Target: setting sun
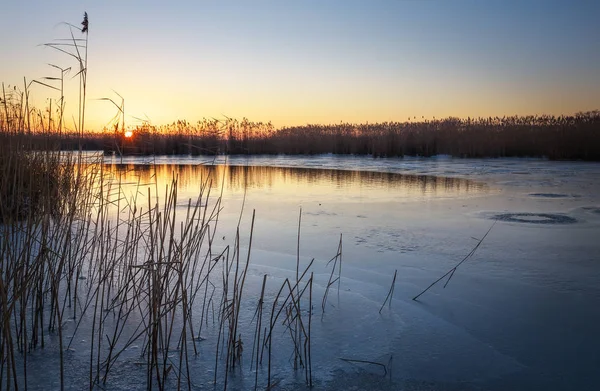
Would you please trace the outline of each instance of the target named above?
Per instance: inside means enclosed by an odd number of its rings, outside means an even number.
[[[132,131],[126,131],[124,134],[125,137],[128,138],[132,137],[133,134]]]

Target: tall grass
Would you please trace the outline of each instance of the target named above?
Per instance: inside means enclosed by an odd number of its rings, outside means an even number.
[[[206,175],[196,198],[187,200],[187,207],[181,208],[178,197],[178,178],[175,174],[163,190],[158,187],[155,172],[150,181],[125,182],[123,172],[106,170],[102,155],[81,153],[86,148],[85,127],[87,72],[88,13],[81,24],[85,39],[75,38],[75,26],[69,24],[70,40],[45,44],[77,60],[79,81],[78,117],[75,132],[64,129],[64,76],[69,68],[54,67],[61,71],[61,78],[50,77],[36,83],[60,91],[61,98],[42,112],[29,105],[29,85],[25,79],[23,89],[2,85],[0,131],[0,389],[27,389],[31,381],[30,356],[40,349],[51,349],[58,354],[58,360],[50,359],[45,366],[57,366],[47,371],[57,377],[44,379],[49,384],[58,379],[61,388],[82,387],[82,372],[66,372],[83,357],[70,355],[77,338],[82,335],[87,357],[83,359],[89,390],[106,387],[118,363],[132,359],[130,349],[134,344],[142,346],[138,359],[143,361],[147,389],[192,389],[196,375],[190,369],[190,360],[200,354],[199,344],[201,331],[211,316],[218,329],[215,345],[215,382],[227,387],[229,375],[242,365],[243,343],[240,320],[245,281],[250,260],[250,245],[244,262],[241,258],[241,238],[239,222],[235,242],[230,246],[215,248],[214,240],[221,210],[221,196],[211,197],[213,175]],[[300,332],[292,333],[295,354],[308,364],[307,383],[312,382],[310,366],[310,314],[308,332],[304,326],[306,315],[300,311],[300,300],[306,300],[305,290],[310,292],[308,306],[312,299],[312,280],[302,281],[309,268],[301,277],[297,276],[295,288],[305,282],[304,288],[295,290],[285,279],[271,308],[269,328],[255,337],[257,367],[263,364],[263,354],[257,355],[268,345],[268,387],[272,386],[271,374],[273,334],[282,313],[287,314],[283,322],[303,328],[304,354],[296,339]],[[156,151],[157,134],[148,134],[149,139],[142,145]],[[200,324],[194,315],[202,301]],[[198,148],[187,133],[188,148]],[[215,129],[208,137],[217,140],[220,130]],[[212,143],[199,151],[215,151]],[[187,124],[179,122],[180,136]],[[79,150],[74,153],[63,153],[64,148]],[[260,307],[266,301],[264,285]],[[47,83],[60,80],[60,88]],[[249,228],[251,244],[254,223]],[[283,305],[277,301],[280,296],[285,298]],[[231,148],[237,148],[230,138]]]
[[[443,154],[459,157],[544,157],[552,159],[567,159],[600,160],[600,111],[593,111],[569,116],[521,116],[468,119],[449,118],[437,120],[424,120],[417,122],[392,122],[373,124],[309,125],[276,129],[269,123],[254,123],[247,120],[206,120],[193,124],[181,121],[168,126],[157,127],[145,125],[132,129],[133,137],[127,138],[116,136],[124,154],[320,154],[324,153],[381,156],[428,156]],[[85,139],[90,148],[102,148],[107,152],[114,152],[106,136],[90,135]]]
[[[379,157],[451,155],[457,157],[542,157],[559,160],[563,159],[600,161],[600,111],[593,111],[570,116],[522,116],[468,119],[449,118],[416,122],[395,122],[371,124],[310,125],[275,129],[270,123],[257,123],[246,120],[227,119],[223,120],[207,119],[194,123],[180,121],[164,126],[154,126],[147,123],[127,129],[132,133],[132,137],[124,137],[123,129],[100,132],[86,132],[81,138],[78,132],[64,131],[60,139],[56,133],[51,136],[64,149],[76,148],[80,139],[83,150],[101,150],[108,154],[129,155],[159,155],[272,154],[308,155],[325,153],[364,155]],[[48,137],[48,129],[56,123],[41,111],[32,121],[33,141]],[[12,121],[11,117],[0,112],[0,122]]]
[[[31,114],[23,110],[25,104],[3,99],[5,116],[0,129],[0,320],[0,383],[5,390],[27,388],[32,381],[30,356],[41,349],[53,349],[60,357],[47,363],[62,389],[82,386],[80,374],[66,371],[73,365],[70,352],[78,339],[85,340],[87,389],[109,386],[111,375],[120,362],[132,359],[129,349],[135,345],[143,346],[138,358],[143,360],[147,389],[191,389],[198,374],[190,370],[190,360],[200,354],[199,344],[202,327],[207,327],[212,304],[212,321],[217,324],[218,334],[215,345],[215,382],[227,388],[229,375],[242,365],[243,343],[240,322],[245,280],[250,260],[250,245],[244,262],[241,258],[240,225],[233,246],[216,249],[214,243],[221,205],[221,197],[210,197],[216,170],[202,172],[204,179],[195,199],[187,200],[187,207],[182,209],[178,197],[178,176],[163,189],[158,188],[156,172],[134,182],[126,182],[127,170],[108,170],[101,155],[62,152],[51,131],[36,133],[26,131]],[[300,302],[309,292],[308,305],[312,304],[312,278],[299,290],[306,271],[293,288],[286,279],[267,314],[270,318],[269,327],[262,332],[263,304],[266,300],[264,285],[261,301],[252,365],[269,367],[267,386],[272,385],[271,372],[274,333],[280,320],[299,331],[290,334],[294,353],[302,361],[297,367],[306,368],[307,384],[312,381],[310,363],[310,322],[300,310]],[[268,345],[268,357],[263,360],[263,352]],[[259,378],[257,371],[255,381],[258,388]],[[249,228],[251,242],[253,223]],[[297,340],[302,331],[302,341]]]
[[[182,207],[178,198],[178,179],[175,175],[165,189],[159,190],[156,184],[126,183],[119,174],[107,172],[98,155],[84,159],[78,154],[61,157],[59,177],[70,179],[58,195],[52,197],[52,207],[25,210],[23,214],[5,219],[0,228],[1,239],[0,246],[0,380],[6,390],[28,387],[29,355],[41,348],[47,349],[46,340],[58,338],[59,360],[47,362],[54,366],[62,389],[72,386],[73,379],[64,370],[71,365],[67,354],[76,340],[86,340],[87,385],[90,390],[110,384],[111,373],[121,360],[131,360],[130,347],[140,345],[148,389],[191,389],[198,374],[190,370],[190,361],[199,354],[198,339],[203,320],[208,325],[210,303],[219,309],[211,315],[218,331],[215,342],[215,382],[226,388],[230,374],[242,365],[244,338],[240,322],[246,275],[250,261],[253,224],[249,226],[250,239],[247,253],[242,260],[240,226],[234,244],[218,250],[213,243],[221,207],[220,198],[210,199],[212,176],[206,176],[196,198],[187,200],[187,207]],[[281,320],[284,328],[294,328],[289,337],[298,362],[295,368],[306,368],[306,380],[310,383],[310,316],[300,310],[300,301],[306,301],[307,309],[312,307],[312,279],[306,279],[310,265],[294,283],[285,279],[267,314],[270,318],[267,329],[262,333],[263,304],[266,300],[263,286],[252,365],[269,367],[267,386],[272,383],[271,371],[274,334]],[[258,350],[266,350],[269,356],[258,355]],[[30,189],[22,184],[18,187],[24,191]],[[201,307],[203,315],[195,316]]]

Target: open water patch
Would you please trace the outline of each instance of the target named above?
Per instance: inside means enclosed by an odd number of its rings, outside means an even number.
[[[550,225],[567,224],[572,224],[577,222],[577,219],[563,214],[543,213],[535,213],[522,212],[518,213],[503,213],[492,215],[490,218],[494,220],[509,222],[522,223],[537,224],[541,225],[546,224]]]

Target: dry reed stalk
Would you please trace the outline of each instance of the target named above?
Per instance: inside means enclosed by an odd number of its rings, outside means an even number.
[[[256,348],[255,373],[255,382],[254,389],[256,390],[258,386],[258,377],[259,355],[259,350],[261,338],[262,320],[263,306],[264,302],[265,286],[266,288],[267,275],[265,274],[263,278],[260,297],[259,298],[254,316],[257,320],[255,330],[255,335],[253,341],[253,346],[251,356],[251,371],[254,360],[254,352]]]
[[[325,312],[325,308],[327,300],[330,287],[338,280],[338,297],[339,295],[339,288],[340,286],[339,281],[341,278],[341,273],[342,251],[342,235],[340,235],[340,239],[336,255],[328,261],[327,266],[333,261],[333,264],[329,279],[326,287],[324,295],[322,301],[322,316]],[[338,277],[334,279],[333,278],[335,271],[337,265],[338,267]]]
[[[384,372],[383,376],[385,377],[387,375],[388,371],[386,365],[384,364],[372,361],[366,360],[355,359],[339,358],[341,360],[350,363],[361,363],[379,366],[383,368]]]
[[[308,333],[302,321],[302,315],[300,311],[299,303],[304,293],[311,285],[308,281],[296,297],[294,294],[298,286],[310,269],[314,261],[313,258],[300,276],[297,283],[292,286],[289,279],[285,279],[276,295],[272,305],[269,326],[269,330],[265,337],[262,348],[260,362],[266,346],[268,353],[267,360],[268,358],[267,387],[272,387],[271,376],[272,345],[273,333],[277,321],[284,310],[292,309],[286,312],[287,317],[283,320],[283,324],[289,326],[296,318],[300,318],[299,326],[305,338],[307,337]],[[294,337],[294,333],[290,333],[294,347],[294,355],[299,357],[301,350],[297,340]],[[277,310],[279,299],[284,291],[286,287],[287,294]]]
[[[385,300],[384,301],[380,309],[379,308],[379,312],[380,314],[387,301],[389,300],[389,305],[391,309],[391,303],[393,295],[395,284],[397,273],[397,268],[395,271],[391,285]]]
[[[449,282],[457,268],[474,255],[477,250],[491,231],[495,224],[496,224],[497,220],[496,220],[481,239],[479,239],[477,243],[471,251],[455,266],[442,276],[429,285],[428,287],[415,296],[412,300],[415,301],[422,295],[435,285],[446,277],[448,277],[448,279],[444,285],[444,289]]]

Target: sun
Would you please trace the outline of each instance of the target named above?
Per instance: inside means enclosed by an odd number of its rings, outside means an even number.
[[[126,131],[124,134],[125,137],[128,138],[132,137],[133,134],[132,131]]]

